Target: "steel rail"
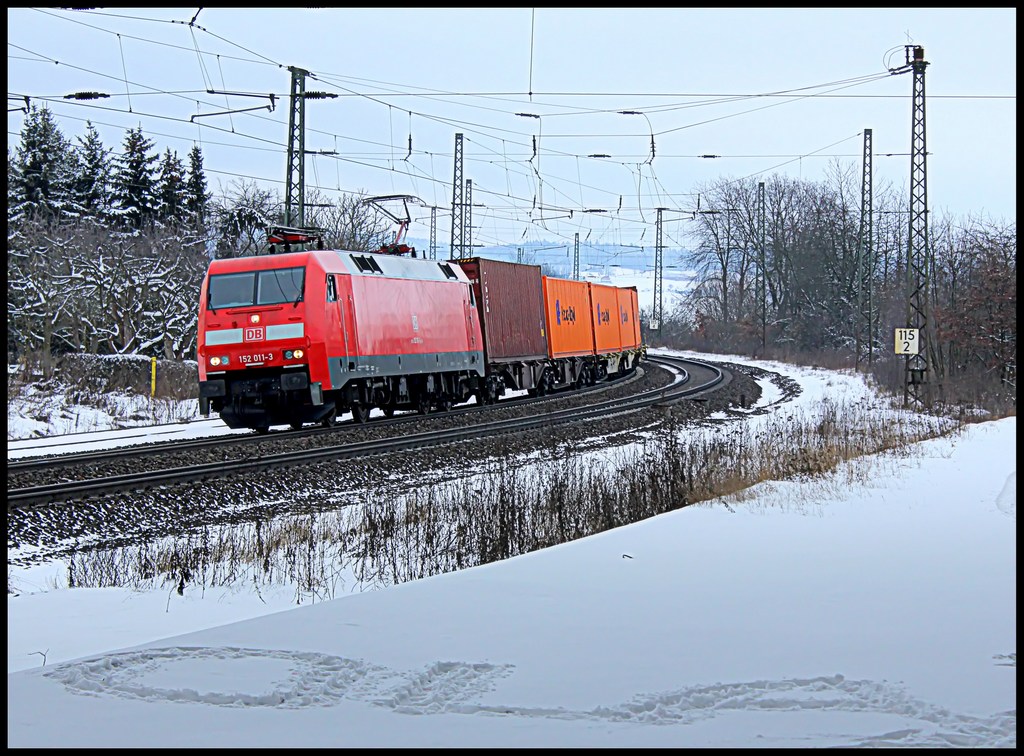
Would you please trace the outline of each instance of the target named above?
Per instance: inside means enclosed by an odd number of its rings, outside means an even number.
[[[269,455],[253,459],[201,464],[149,472],[54,484],[8,491],[8,509],[53,503],[79,497],[146,489],[184,482],[195,482],[256,471],[316,463],[333,459],[372,456],[453,443],[481,437],[518,433],[538,427],[592,419],[641,410],[699,394],[719,385],[725,380],[725,373],[717,367],[679,358],[648,357],[652,361],[678,368],[679,363],[699,365],[712,370],[712,378],[696,386],[689,386],[689,373],[682,368],[680,378],[670,385],[629,397],[605,401],[585,408],[568,408],[517,418],[482,423],[464,427],[410,434],[391,439],[343,443],[318,449]]]
[[[604,382],[582,389],[561,389],[542,398],[530,397],[517,397],[503,400],[493,405],[480,405],[458,406],[447,412],[436,412],[421,414],[409,412],[395,417],[377,417],[362,425],[350,419],[330,428],[310,426],[300,430],[282,430],[264,434],[239,434],[219,435],[193,439],[143,443],[109,449],[74,453],[41,455],[37,457],[9,460],[7,464],[8,473],[18,473],[102,462],[109,460],[165,454],[229,445],[259,444],[331,433],[409,424],[439,417],[457,417],[484,411],[532,405],[567,397],[583,396],[621,385],[620,381]],[[74,444],[86,443],[77,439]]]

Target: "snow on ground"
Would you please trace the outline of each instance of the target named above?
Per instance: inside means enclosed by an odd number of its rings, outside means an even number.
[[[686,508],[513,559],[293,609],[288,585],[255,596],[240,590],[62,589],[59,566],[10,576],[19,591],[8,596],[8,746],[22,747],[495,747],[1016,747],[1016,419],[968,425],[957,434],[916,444],[909,455],[877,455],[852,461],[825,478],[763,483],[734,496]],[[764,423],[785,413],[814,413],[825,400],[897,414],[855,374],[720,357],[777,371],[801,383],[801,395],[787,402],[767,380],[756,413],[732,422]]]

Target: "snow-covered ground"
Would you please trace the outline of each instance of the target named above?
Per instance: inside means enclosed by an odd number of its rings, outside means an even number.
[[[8,747],[22,747],[643,747],[1016,746],[1016,419],[971,424],[958,434],[917,444],[909,455],[877,455],[856,460],[822,478],[763,483],[735,496],[689,507],[514,559],[295,608],[294,586],[259,590],[165,586],[152,590],[64,588],[66,570],[60,563],[8,571]],[[730,421],[764,428],[784,414],[811,416],[830,401],[882,413],[896,412],[855,374],[720,357],[778,372],[799,382],[803,392],[788,402],[769,380],[753,413]],[[138,442],[137,438],[114,441],[97,427],[80,445]],[[223,432],[216,422],[181,424],[195,432]],[[22,433],[9,405],[9,438]]]

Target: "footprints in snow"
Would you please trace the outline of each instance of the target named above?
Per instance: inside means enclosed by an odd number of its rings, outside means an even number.
[[[239,648],[173,647],[107,655],[80,662],[59,665],[43,672],[78,694],[150,701],[167,701],[233,707],[271,707],[289,709],[313,706],[331,706],[343,700],[357,701],[411,715],[451,713],[660,725],[685,725],[735,712],[790,712],[831,711],[894,715],[918,725],[859,740],[856,746],[1013,746],[1016,741],[1016,711],[985,717],[962,715],[911,697],[899,686],[885,681],[849,680],[841,675],[691,686],[672,691],[638,695],[626,703],[576,711],[562,708],[537,708],[480,703],[515,668],[511,665],[438,661],[418,671],[404,672],[362,661],[318,653]],[[1000,663],[1015,667],[1015,654],[994,656]],[[199,689],[196,680],[204,680],[209,689]]]

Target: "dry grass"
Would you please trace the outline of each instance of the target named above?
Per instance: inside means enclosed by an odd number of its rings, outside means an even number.
[[[729,431],[687,434],[667,423],[642,445],[608,453],[605,465],[564,448],[548,449],[544,460],[531,466],[496,459],[474,476],[391,496],[368,495],[361,505],[315,515],[269,517],[242,525],[205,528],[186,537],[136,547],[78,553],[68,564],[69,586],[184,587],[294,585],[297,603],[329,599],[340,591],[372,589],[504,559],[625,525],[696,503],[727,496],[738,502],[755,483],[794,479],[823,481],[845,461],[882,452],[904,456],[912,443],[952,432],[960,425],[951,419],[896,413],[886,418],[859,406],[825,401],[815,412],[778,413],[758,429],[744,423]],[[869,481],[872,465],[848,466],[846,484]]]

